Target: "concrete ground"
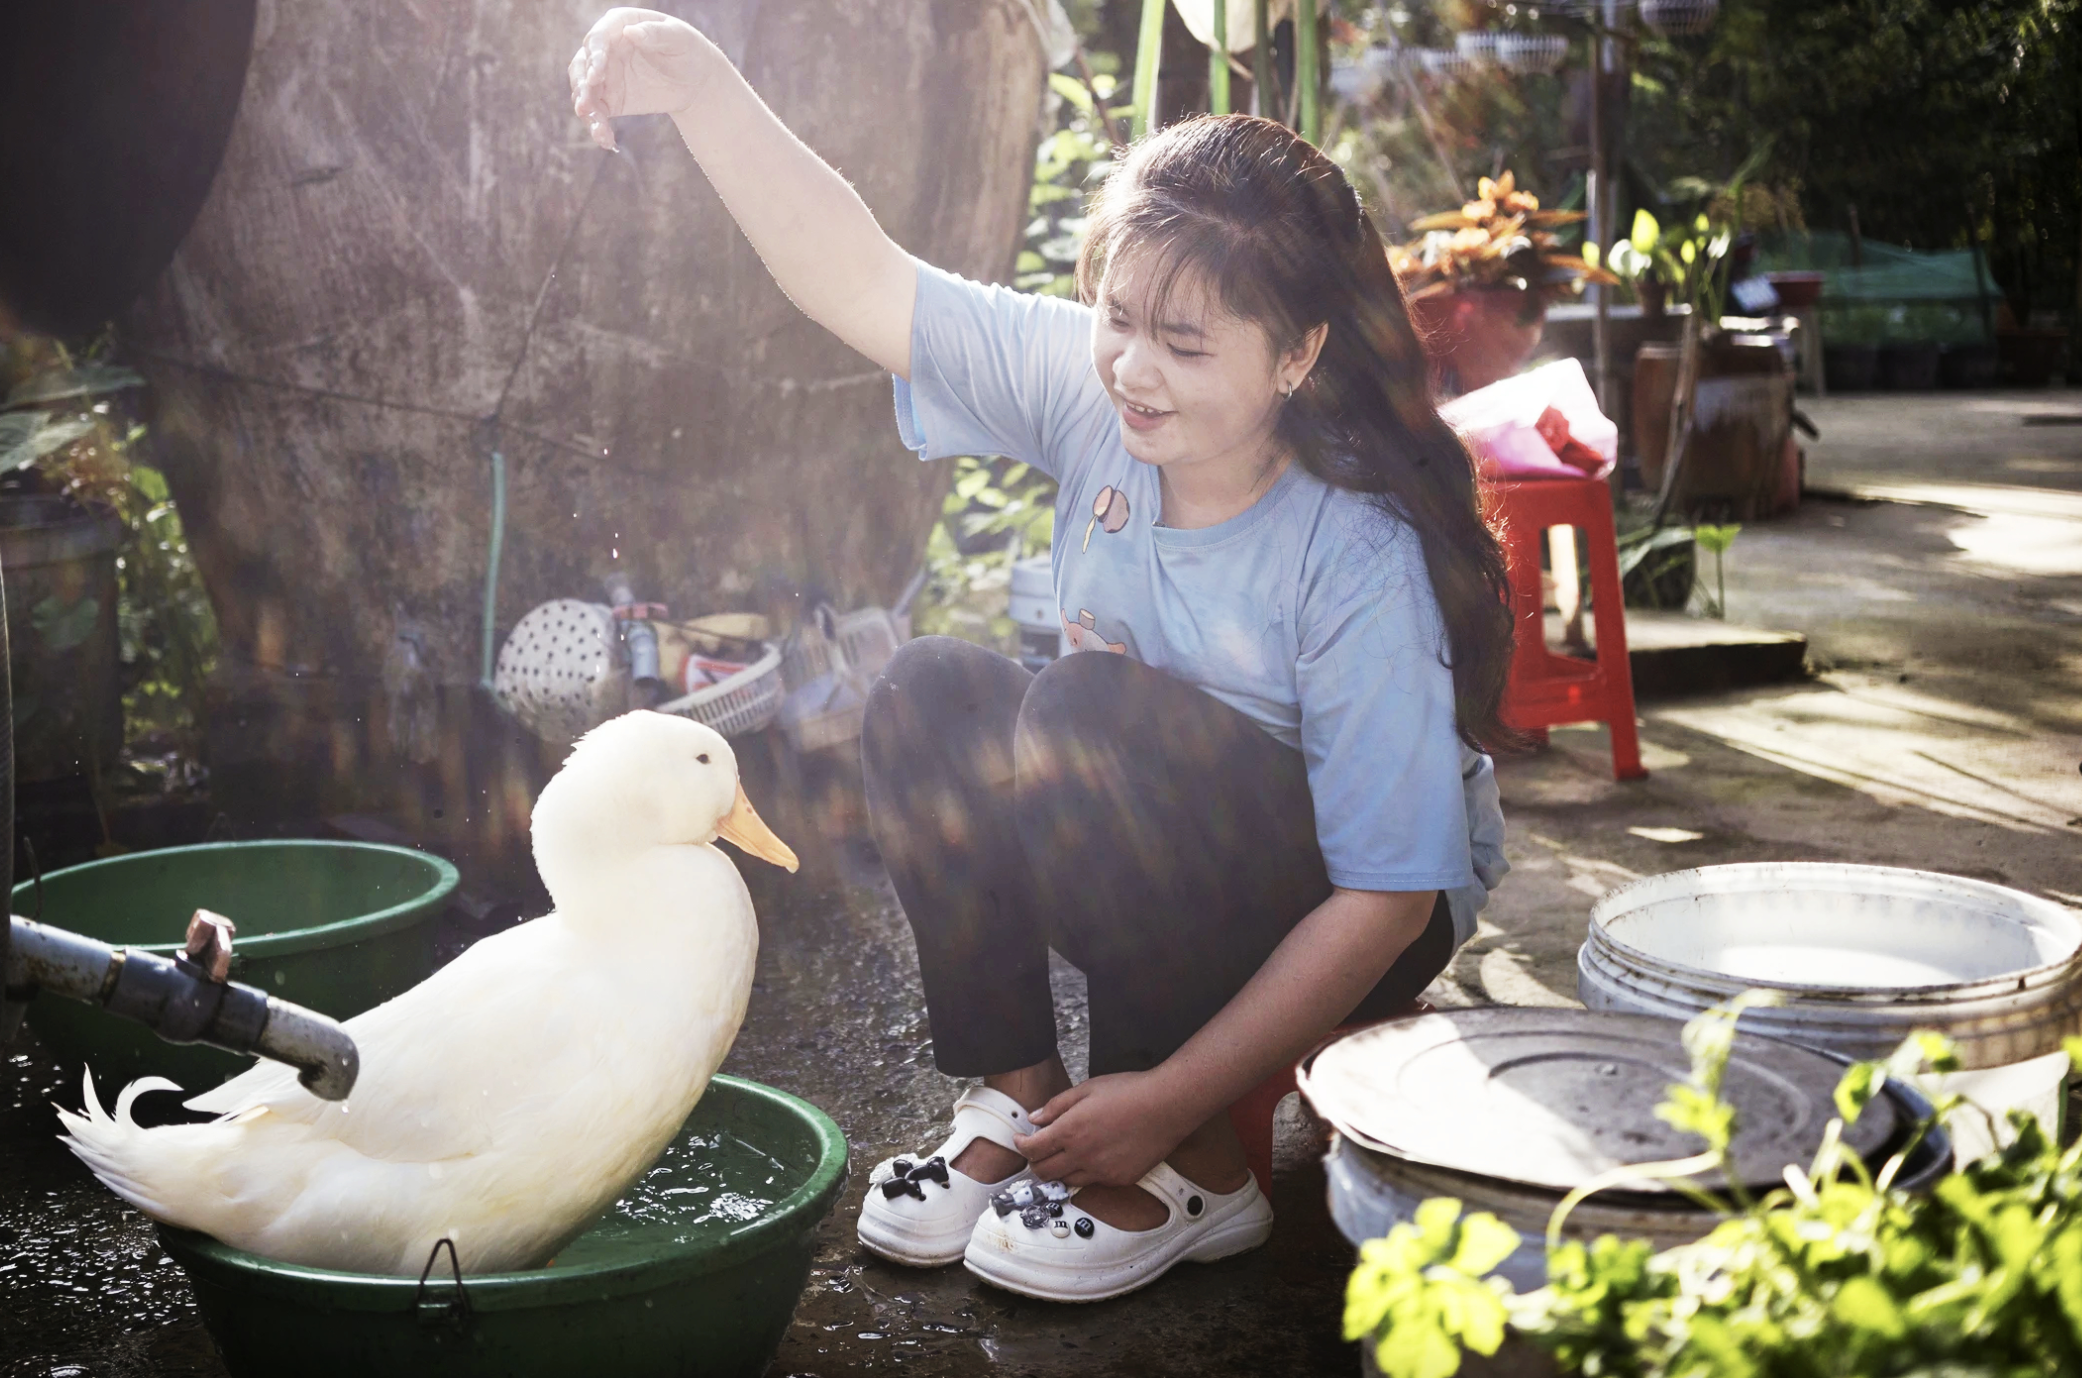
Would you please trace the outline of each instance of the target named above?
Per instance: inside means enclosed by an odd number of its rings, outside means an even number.
[[[1430,992],[1437,1003],[1571,1004],[1575,954],[1595,898],[1625,880],[1705,863],[1817,858],[1917,866],[1992,879],[2082,907],[2082,425],[2026,423],[2041,414],[2082,417],[2082,392],[1853,398],[1806,404],[1824,435],[1810,450],[1810,485],[1842,494],[1744,532],[1726,559],[1731,617],[1808,635],[1815,678],[1793,685],[1640,705],[1648,780],[1613,783],[1602,728],[1555,730],[1547,750],[1500,764],[1514,872],[1495,895],[1479,934]],[[1338,1340],[1342,1285],[1352,1252],[1328,1224],[1312,1129],[1293,1104],[1284,1113],[1273,1195],[1281,1225],[1265,1250],[1209,1266],[1186,1266],[1138,1297],[1081,1309],[1030,1303],[986,1290],[958,1268],[919,1273],[871,1261],[851,1239],[868,1165],[935,1140],[959,1086],[933,1071],[909,936],[868,850],[849,842],[824,880],[759,885],[765,939],[752,1009],[728,1069],[799,1092],[826,1108],[849,1133],[856,1173],[824,1232],[811,1284],[771,1375],[925,1374],[1317,1375],[1355,1372],[1356,1352]],[[85,1178],[53,1141],[48,1101],[77,1093],[40,1053],[18,1049],[0,1072],[0,1375],[221,1374],[178,1271],[161,1259],[143,1220]],[[1059,1022],[1073,1067],[1083,1056],[1081,980],[1058,968]]]

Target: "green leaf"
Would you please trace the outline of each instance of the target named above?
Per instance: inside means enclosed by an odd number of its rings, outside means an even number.
[[[1472,1214],[1462,1221],[1459,1239],[1448,1266],[1473,1277],[1485,1277],[1514,1252],[1522,1241],[1518,1233],[1490,1212]]]
[[[1741,530],[1740,524],[1717,525],[1701,523],[1692,529],[1699,546],[1710,553],[1720,554],[1728,550]]]
[[[1049,74],[1049,85],[1054,92],[1075,107],[1080,114],[1089,115],[1093,109],[1092,95],[1082,82],[1064,73],[1053,72]]]
[[[95,424],[90,420],[77,418],[58,420],[48,413],[31,412],[0,414],[0,472],[6,472],[35,462],[92,432]]]
[[[1887,1074],[1884,1065],[1873,1062],[1858,1062],[1848,1069],[1835,1088],[1834,1105],[1846,1124],[1856,1121],[1870,1101],[1884,1089]]]
[[[1956,1044],[1944,1035],[1928,1030],[1918,1030],[1911,1033],[1888,1060],[1888,1069],[1898,1077],[1908,1077],[1924,1070],[1941,1074],[1962,1070]]]
[[[1423,1317],[1395,1327],[1376,1346],[1376,1362],[1387,1378],[1451,1378],[1461,1368],[1461,1351],[1434,1318]]]
[[[32,609],[31,622],[46,651],[56,653],[70,650],[85,642],[92,633],[99,618],[101,607],[98,599],[89,595],[68,606],[53,595],[42,600]]]
[[[147,380],[127,367],[105,364],[86,364],[74,368],[49,372],[27,380],[12,391],[3,405],[8,408],[75,397],[103,394],[144,386]]]
[[[1899,1306],[1881,1283],[1870,1276],[1854,1276],[1843,1282],[1830,1302],[1830,1310],[1840,1320],[1852,1328],[1870,1332],[1887,1339],[1900,1339],[1907,1331],[1906,1320]]]

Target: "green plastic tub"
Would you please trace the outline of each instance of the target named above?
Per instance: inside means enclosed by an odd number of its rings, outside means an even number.
[[[717,1075],[673,1145],[623,1199],[544,1269],[453,1278],[447,1251],[439,1251],[427,1281],[331,1271],[276,1263],[198,1234],[161,1227],[163,1245],[189,1276],[200,1312],[234,1378],[354,1378],[440,1375],[444,1378],[560,1378],[596,1374],[625,1378],[760,1378],[777,1352],[809,1274],[818,1226],[833,1207],[847,1172],[847,1140],[830,1118],[808,1102],[759,1083]]]
[[[413,987],[434,970],[434,918],[457,885],[457,870],[445,860],[407,848],[350,841],[284,840],[212,844],[125,855],[68,868],[43,877],[41,921],[117,945],[168,955],[180,951],[190,916],[198,907],[224,914],[237,924],[231,978],[337,1018],[351,1017]],[[51,1053],[92,1069],[106,1099],[119,1086],[143,1075],[163,1075],[198,1093],[250,1065],[248,1060],[204,1046],[166,1044],[145,1027],[78,1002],[45,995],[29,1003],[28,1021]],[[14,913],[35,917],[37,902],[33,881],[13,889]]]

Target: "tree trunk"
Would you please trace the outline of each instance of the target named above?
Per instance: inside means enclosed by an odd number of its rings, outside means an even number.
[[[159,398],[155,437],[223,627],[224,667],[210,708],[213,768],[224,792],[256,801],[302,771],[321,780],[265,807],[397,809],[401,792],[436,817],[444,800],[525,820],[526,789],[481,777],[462,725],[478,677],[493,447],[505,455],[510,492],[497,630],[542,600],[595,597],[613,569],[679,616],[748,607],[788,616],[821,594],[845,605],[891,599],[918,565],[946,478],[912,461],[895,436],[887,377],[802,316],[773,284],[663,116],[621,122],[621,156],[598,151],[570,112],[564,65],[607,0],[435,0],[416,6],[263,0],[243,102],[210,197],[168,272],[131,316],[128,337]],[[686,0],[669,5],[717,39],[786,123],[851,179],[894,237],[921,258],[981,279],[1008,275],[1024,215],[1044,72],[1037,39],[1019,0]]]

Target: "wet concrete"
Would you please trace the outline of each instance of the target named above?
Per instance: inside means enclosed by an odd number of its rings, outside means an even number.
[[[1869,472],[1887,453],[1927,491],[1914,502],[1810,502],[1788,520],[1747,528],[1727,558],[1731,616],[1808,635],[1815,677],[1804,683],[1642,705],[1646,782],[1613,783],[1602,729],[1557,729],[1546,751],[1500,764],[1514,872],[1494,897],[1480,932],[1428,994],[1436,1003],[1572,1004],[1575,955],[1592,902],[1614,884],[1683,867],[1740,860],[1829,859],[1918,866],[1993,879],[2082,907],[2082,567],[2067,571],[2062,551],[2082,551],[2082,521],[2022,543],[1982,506],[1929,502],[1928,488],[1973,486],[1976,453],[1953,445],[1942,410],[1905,429],[1883,409],[1849,405],[1825,416],[1814,469]],[[771,1375],[925,1374],[1332,1375],[1357,1372],[1357,1353],[1336,1338],[1349,1249],[1329,1225],[1311,1125],[1289,1104],[1275,1161],[1276,1234],[1264,1250],[1208,1266],[1184,1266],[1140,1295],[1092,1307],[1061,1307],[992,1293],[959,1268],[913,1271],[872,1261],[851,1236],[869,1165],[937,1142],[960,1087],[933,1070],[909,933],[858,833],[858,806],[830,779],[809,782],[827,847],[822,880],[754,874],[764,936],[757,991],[727,1069],[804,1095],[832,1113],[851,1141],[855,1174],[821,1236],[814,1276]],[[55,1143],[49,1100],[76,1101],[76,1085],[36,1052],[17,1049],[0,1070],[0,1375],[222,1374],[177,1270],[161,1261],[148,1225],[88,1178]],[[2082,488],[2082,455],[2044,446],[2003,469],[2003,487],[2035,475],[2049,485],[2034,520],[2063,520],[2056,500]],[[1057,967],[1058,1023],[1074,1071],[1085,1052],[1080,978]],[[2032,406],[2066,404],[2073,394],[2044,394]],[[1964,433],[1997,424],[1972,411]]]

